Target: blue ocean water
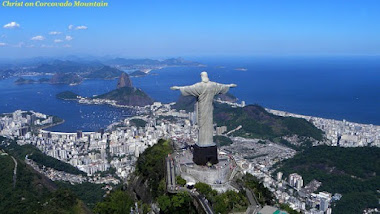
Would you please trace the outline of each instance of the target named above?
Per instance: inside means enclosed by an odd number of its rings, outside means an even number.
[[[180,92],[169,90],[170,86],[177,85],[189,85],[200,81],[200,72],[204,70],[208,72],[211,80],[223,83],[236,83],[238,87],[230,90],[234,95],[248,104],[259,104],[265,107],[302,114],[365,123],[380,125],[380,57],[344,57],[252,57],[204,58],[194,59],[207,65],[207,67],[175,67],[152,71],[150,76],[132,78],[133,84],[147,92],[153,99],[163,102],[171,102],[177,100]],[[74,131],[79,130],[94,131],[122,118],[129,114],[128,110],[119,109],[108,106],[82,105],[75,102],[55,99],[55,94],[65,90],[70,90],[84,96],[90,96],[103,93],[114,89],[116,85],[116,80],[87,80],[77,86],[39,84],[25,85],[14,85],[15,78],[5,79],[0,81],[0,112],[9,112],[19,109],[26,110],[30,109],[64,118],[66,122],[50,129],[58,131]],[[234,70],[237,68],[246,68],[248,71]]]
[[[76,86],[41,84],[17,85],[13,82],[18,78],[12,78],[4,80],[0,80],[0,113],[11,112],[19,109],[24,110],[32,110],[51,115],[55,115],[65,120],[65,123],[48,129],[53,131],[74,132],[78,130],[89,131],[96,131],[131,114],[127,109],[114,108],[104,105],[84,105],[80,104],[75,101],[66,101],[60,100],[55,97],[57,93],[64,91],[69,90],[84,96],[91,96],[107,92],[115,88],[116,84],[116,80],[86,80],[81,84]],[[41,77],[26,77],[25,78],[37,79]]]

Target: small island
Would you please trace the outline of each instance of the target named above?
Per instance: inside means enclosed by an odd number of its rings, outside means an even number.
[[[77,94],[73,92],[69,91],[63,91],[65,92],[58,93],[56,96],[56,98],[64,100],[76,100],[80,99],[80,96]]]
[[[26,84],[32,84],[36,82],[35,80],[31,79],[25,79],[21,77],[22,78],[17,79],[14,83],[19,85]]]
[[[140,70],[138,70],[133,72],[129,75],[132,77],[142,77],[147,75],[149,74]]]
[[[18,85],[30,84],[41,83],[48,83],[49,81],[49,79],[47,78],[41,78],[37,80],[31,79],[26,79],[22,77],[21,77],[17,79],[14,83]]]

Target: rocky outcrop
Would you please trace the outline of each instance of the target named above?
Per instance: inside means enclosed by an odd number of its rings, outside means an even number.
[[[140,89],[132,87],[121,87],[123,88],[116,89],[104,94],[95,97],[93,98],[103,99],[114,100],[118,102],[116,103],[120,105],[135,106],[144,106],[149,105],[153,103],[153,100],[144,92]]]
[[[138,88],[133,87],[131,81],[127,73],[122,73],[122,74],[119,79],[117,85],[117,89],[111,91],[107,93],[97,96],[93,98],[100,99],[115,100],[119,105],[136,106],[144,106],[149,105],[153,103],[153,101],[145,92]]]
[[[119,89],[125,87],[133,87],[132,84],[132,83],[128,75],[129,74],[127,74],[124,72],[123,72],[120,77],[117,84],[117,89]]]

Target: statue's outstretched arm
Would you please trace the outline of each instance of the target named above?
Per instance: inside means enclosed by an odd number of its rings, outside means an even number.
[[[227,86],[231,88],[236,87],[238,86],[235,84],[228,84]]]
[[[181,87],[177,86],[173,86],[169,89],[174,90],[180,90]]]

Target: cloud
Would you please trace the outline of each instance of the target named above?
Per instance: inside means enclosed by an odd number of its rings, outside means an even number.
[[[40,41],[45,40],[45,37],[38,35],[39,36],[32,37],[31,40]]]
[[[66,35],[65,40],[69,41],[73,40],[73,37],[71,36],[67,36]]]
[[[7,45],[8,44],[0,42],[0,47],[3,47]]]
[[[81,25],[83,26],[78,26],[74,29],[79,30],[84,30],[88,29],[88,27],[86,26]]]
[[[50,45],[43,45],[45,44],[41,45],[41,48],[54,48],[54,46]]]
[[[77,26],[70,24],[68,27],[69,30],[84,30],[88,29],[88,27],[84,25],[78,26]]]
[[[60,39],[56,39],[55,38],[54,43],[60,43],[64,41]]]
[[[48,34],[50,35],[57,35],[61,34],[61,32],[53,31]]]
[[[67,44],[62,47],[66,48],[71,48],[72,46]]]
[[[17,23],[15,22],[11,22],[9,23],[4,25],[3,28],[7,28],[10,29],[14,28],[18,28],[21,26]]]
[[[36,46],[34,45],[28,45],[25,47],[30,48],[34,48]]]

